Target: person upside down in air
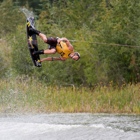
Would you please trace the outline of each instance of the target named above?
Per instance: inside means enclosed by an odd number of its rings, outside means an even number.
[[[33,55],[40,54],[38,55],[43,54],[55,54],[56,52],[60,54],[60,57],[51,57],[43,58],[39,61],[41,62],[48,61],[54,61],[58,60],[63,61],[68,60],[66,59],[70,58],[77,61],[78,60],[80,59],[80,54],[78,52],[74,52],[74,49],[72,45],[68,39],[66,38],[50,37],[46,37],[46,35],[35,29],[30,26],[29,29],[31,32],[39,36],[45,43],[49,44],[49,48],[44,50],[35,51],[33,54]]]

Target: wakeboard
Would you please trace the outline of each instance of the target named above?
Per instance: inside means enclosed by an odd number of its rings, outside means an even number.
[[[41,67],[42,66],[40,61],[40,57],[39,54],[33,55],[34,51],[38,51],[38,46],[36,34],[35,34],[31,31],[29,29],[30,25],[32,28],[35,28],[35,22],[34,17],[29,17],[28,19],[27,17],[26,24],[26,29],[27,39],[28,47],[32,61],[33,61],[34,66],[39,67]]]

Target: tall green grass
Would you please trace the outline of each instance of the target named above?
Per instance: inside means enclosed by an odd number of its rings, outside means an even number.
[[[103,86],[97,85],[94,89],[90,89],[85,87],[79,87],[77,88],[73,86],[64,87],[52,86],[48,86],[44,83],[42,83],[39,81],[33,78],[25,76],[21,76],[23,77],[18,77],[14,79],[6,79],[0,80],[0,111],[1,113],[8,112],[19,112],[23,113],[28,112],[43,112],[80,112],[103,113],[134,113],[139,114],[140,112],[140,84],[135,84],[137,85],[132,84],[124,85],[120,88],[121,87],[116,87],[114,88],[111,83],[109,86]]]

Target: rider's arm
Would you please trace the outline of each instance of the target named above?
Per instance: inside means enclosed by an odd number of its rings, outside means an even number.
[[[66,38],[60,38],[56,41],[59,43],[62,41],[64,41],[66,43],[70,50],[73,50],[73,47],[69,40]]]
[[[57,41],[59,44],[61,41],[68,42],[70,41],[68,39],[63,37],[64,38],[59,38]]]
[[[46,57],[48,58],[43,58],[42,57],[41,62],[46,61],[65,61],[67,59],[60,57]]]

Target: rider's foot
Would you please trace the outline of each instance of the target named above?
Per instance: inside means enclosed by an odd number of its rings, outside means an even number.
[[[29,27],[29,31],[37,35],[41,34],[39,33],[41,32],[35,29],[30,26]]]
[[[44,54],[44,50],[40,50],[39,51],[35,51],[34,50],[33,55],[41,54]]]

